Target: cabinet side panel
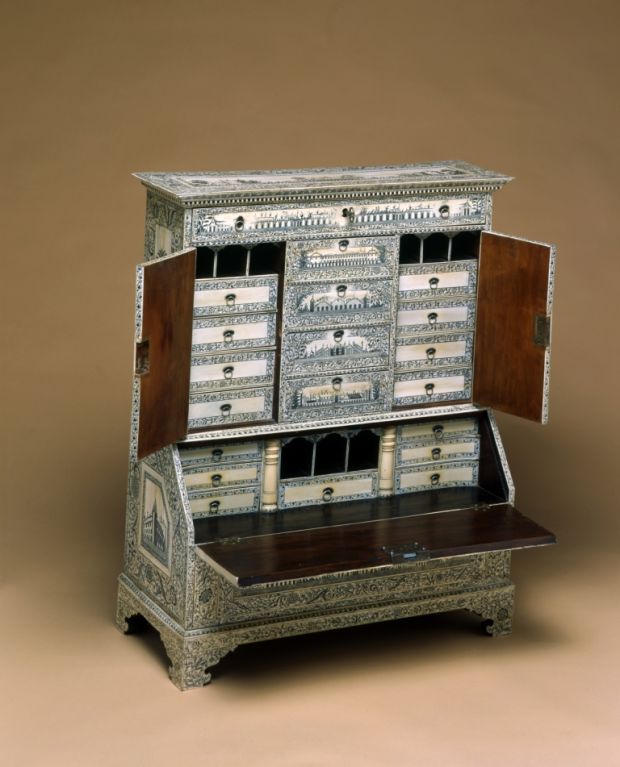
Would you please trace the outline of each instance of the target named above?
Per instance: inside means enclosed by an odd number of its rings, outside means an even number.
[[[538,323],[545,323],[547,316],[551,246],[527,241],[487,232],[482,232],[478,284],[478,303],[475,347],[473,399],[478,404],[535,421],[544,421],[545,415],[544,395],[546,375],[547,341],[539,342],[535,339]]]
[[[144,271],[141,343],[147,363],[138,371],[140,386],[138,458],[143,458],[154,451],[183,438],[187,432],[189,397],[193,296],[196,250],[188,250],[178,255],[153,262],[141,267]]]

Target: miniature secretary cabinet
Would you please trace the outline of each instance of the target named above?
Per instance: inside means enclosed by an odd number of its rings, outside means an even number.
[[[492,634],[510,633],[514,588],[510,580],[510,550],[553,543],[555,537],[514,509],[514,489],[491,408],[543,422],[547,415],[550,319],[554,265],[553,247],[491,232],[492,194],[510,179],[459,161],[415,166],[236,173],[137,173],[147,190],[145,262],[137,268],[136,345],[124,566],[119,585],[117,624],[126,631],[140,615],[159,632],[171,661],[171,678],[182,690],[209,682],[208,669],[241,643],[461,608],[480,614]]]

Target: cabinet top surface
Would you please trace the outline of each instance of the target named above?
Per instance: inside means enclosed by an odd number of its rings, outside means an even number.
[[[340,168],[288,169],[253,171],[199,172],[143,172],[133,174],[147,186],[177,199],[184,204],[213,201],[260,200],[265,197],[274,200],[326,197],[330,192],[345,193],[355,192],[380,194],[434,191],[468,188],[473,190],[490,191],[500,188],[512,178],[462,161],[444,161],[425,164]]]

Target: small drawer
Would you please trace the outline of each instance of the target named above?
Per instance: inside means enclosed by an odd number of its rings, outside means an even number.
[[[263,442],[240,442],[238,443],[226,443],[197,447],[180,446],[179,452],[183,468],[199,466],[201,468],[235,462],[246,462],[261,461],[263,454]]]
[[[371,373],[346,374],[285,380],[283,387],[283,403],[281,420],[299,421],[312,418],[341,417],[361,411],[366,413],[389,409],[388,403],[390,391],[391,377],[387,371]]]
[[[439,401],[469,399],[471,395],[471,368],[458,368],[433,371],[422,371],[395,375],[394,380],[394,406],[404,406],[431,403]]]
[[[474,418],[454,418],[435,421],[428,421],[421,423],[404,424],[398,428],[398,436],[399,442],[418,442],[429,439],[440,441],[457,437],[461,439],[467,439],[478,434],[477,423]]]
[[[390,349],[390,325],[385,324],[360,327],[332,328],[325,330],[288,333],[284,336],[283,349],[283,375],[288,376],[309,373],[321,373],[325,374],[376,368],[385,368],[389,365]]]
[[[296,479],[284,480],[280,482],[278,504],[280,508],[286,508],[311,504],[328,504],[336,502],[364,498],[374,498],[377,493],[377,472],[354,473],[329,475],[303,479]]]
[[[260,488],[258,486],[244,488],[196,493],[190,499],[190,509],[194,517],[202,517],[223,514],[258,511],[260,500]]]
[[[351,275],[347,275],[345,279],[289,286],[285,294],[284,303],[285,328],[290,329],[305,329],[311,327],[325,327],[385,322],[390,321],[390,308],[392,304],[392,292],[390,282],[385,280],[368,280],[350,279]]]
[[[276,326],[276,317],[274,313],[194,319],[192,338],[192,354],[220,351],[228,351],[240,349],[266,347],[275,345]]]
[[[402,468],[397,469],[395,473],[395,494],[460,486],[475,486],[478,481],[478,461],[464,461],[454,463],[445,462],[430,466],[428,464],[420,467]]]
[[[194,305],[194,315],[198,317],[213,315],[231,315],[244,313],[274,311],[277,305],[277,275],[265,277],[246,277],[223,279],[199,279],[195,280]]]
[[[349,275],[358,271],[363,271],[365,276],[383,277],[392,274],[396,268],[398,255],[398,238],[387,237],[356,237],[298,242],[290,242],[287,247],[287,275],[290,280],[320,279],[320,275],[338,272],[343,275]]]
[[[196,466],[184,468],[184,476],[186,487],[190,493],[196,490],[216,489],[224,486],[255,484],[259,483],[261,463],[246,463],[217,465],[208,467]]]
[[[256,351],[249,353],[239,352],[233,355],[215,355],[193,356],[191,361],[190,380],[190,390],[220,390],[230,388],[238,388],[244,386],[260,386],[273,382],[275,365],[275,351]]]
[[[417,333],[434,333],[440,331],[468,331],[474,329],[475,321],[475,300],[438,300],[436,301],[402,302],[398,305],[397,320],[397,338]]]
[[[272,416],[273,398],[272,388],[260,388],[258,389],[236,390],[225,392],[218,392],[190,394],[188,429],[197,429],[210,426],[225,426],[232,423],[261,421],[270,420]]]
[[[396,459],[399,466],[422,463],[434,463],[442,461],[469,460],[477,459],[479,455],[479,439],[478,435],[472,435],[469,439],[451,438],[444,438],[439,442],[434,438],[423,444],[405,443],[398,446]]]
[[[447,335],[399,337],[397,341],[395,357],[395,366],[397,370],[421,368],[433,368],[449,366],[459,366],[472,365],[473,334],[469,333]]]
[[[408,266],[401,267],[399,274],[399,296],[400,300],[417,299],[434,296],[446,297],[460,295],[475,295],[477,278],[477,261],[459,261],[439,264],[433,263]]]

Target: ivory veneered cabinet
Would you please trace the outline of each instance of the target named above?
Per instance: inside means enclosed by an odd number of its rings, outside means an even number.
[[[492,635],[511,632],[514,587],[510,579],[511,550],[554,543],[554,536],[514,507],[514,489],[493,409],[544,423],[548,412],[551,312],[555,258],[554,247],[491,231],[492,194],[511,179],[460,161],[420,165],[237,173],[136,173],[148,191],[144,259],[137,268],[134,378],[124,567],[119,579],[117,624],[124,632],[137,627],[139,615],[158,630],[171,661],[170,678],[182,689],[206,684],[210,668],[239,644],[442,611],[466,609],[480,615]]]

